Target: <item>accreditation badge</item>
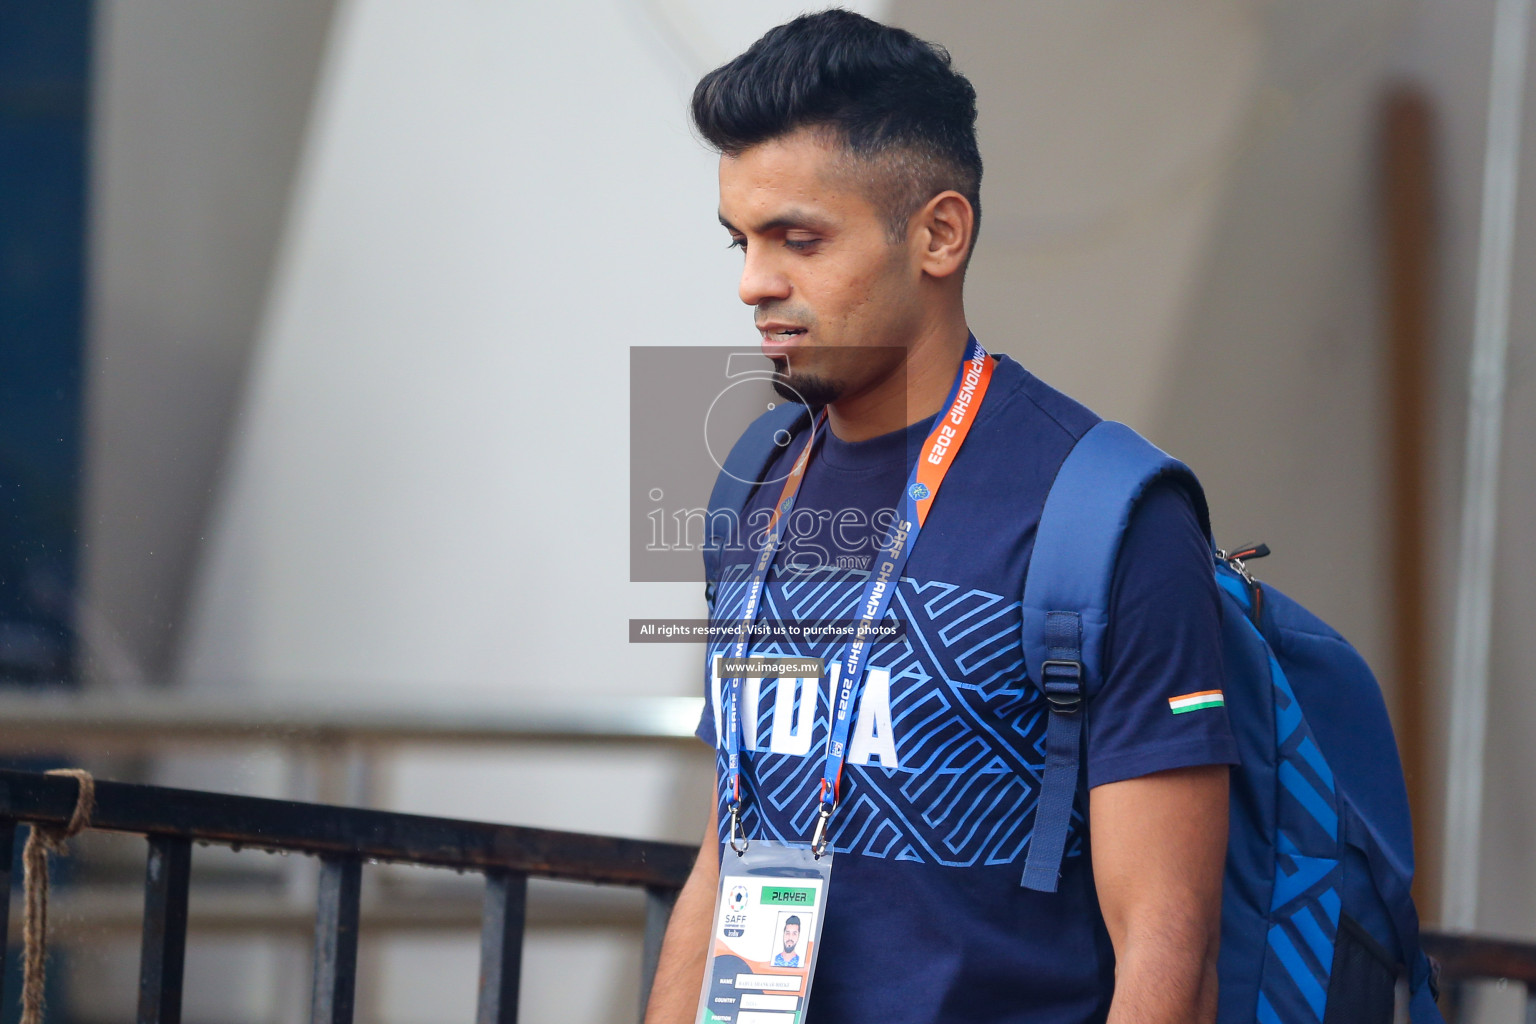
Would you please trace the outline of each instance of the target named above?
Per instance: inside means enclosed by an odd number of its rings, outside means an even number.
[[[712,946],[695,1024],[800,1024],[804,1018],[818,952],[833,857],[831,850],[816,858],[809,848],[754,839],[741,855],[727,847],[724,852],[712,932]]]

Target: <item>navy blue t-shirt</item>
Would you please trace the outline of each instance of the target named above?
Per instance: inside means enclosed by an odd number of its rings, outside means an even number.
[[[973,428],[944,481],[886,614],[905,625],[905,639],[874,647],[854,723],[831,842],[836,853],[817,971],[806,1019],[813,1024],[1076,1024],[1104,1020],[1112,994],[1115,957],[1098,907],[1084,833],[1085,792],[1079,792],[1059,892],[1045,894],[1020,887],[1042,767],[1047,708],[1026,673],[1020,643],[1020,598],[1044,498],[1072,444],[1099,420],[1087,409],[1045,385],[1005,355],[1001,357]],[[1236,762],[1236,750],[1223,707],[1173,714],[1168,699],[1221,687],[1220,614],[1209,549],[1189,496],[1171,484],[1152,488],[1134,512],[1115,571],[1103,686],[1085,697],[1085,757],[1087,788],[1178,767]],[[852,620],[867,571],[932,419],[872,440],[848,444],[826,431],[814,452],[765,593],[760,619],[793,621]],[[813,830],[829,722],[829,681],[750,679],[742,688],[744,825],[747,835],[804,844]],[[746,549],[726,553],[711,611],[718,620],[739,619],[749,567]],[[785,450],[748,506],[744,532],[753,551],[801,441]],[[719,748],[721,640],[708,651],[701,739]],[[752,645],[752,655],[838,659],[843,643],[788,639]],[[719,753],[722,841],[726,830],[724,756]]]

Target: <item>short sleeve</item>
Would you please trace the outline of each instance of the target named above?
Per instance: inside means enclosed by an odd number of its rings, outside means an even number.
[[[1213,575],[1210,550],[1191,498],[1180,485],[1169,482],[1150,487],[1134,511],[1121,548],[1112,585],[1103,684],[1086,702],[1086,776],[1090,787],[1181,767],[1238,763],[1236,747],[1223,703],[1205,700],[1170,703],[1178,698],[1222,690],[1223,676],[1220,601]]]

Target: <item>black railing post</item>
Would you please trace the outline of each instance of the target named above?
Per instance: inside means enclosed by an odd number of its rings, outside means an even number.
[[[311,1024],[352,1024],[355,1001],[356,970],[360,899],[361,861],[355,856],[324,856],[321,863],[316,928]]]
[[[10,899],[13,881],[12,872],[15,853],[15,835],[17,823],[14,819],[0,819],[0,1007],[9,1006],[7,999],[14,994],[5,992],[5,979],[8,975],[10,966],[8,940]]]
[[[150,835],[146,868],[145,907],[142,931],[140,987],[137,1024],[179,1024],[181,1015],[190,877],[191,841],[183,837]]]
[[[1447,981],[1442,981],[1442,994],[1440,1003],[1443,1014],[1451,1024],[1462,1024],[1464,1007],[1465,983],[1461,978],[1452,978]]]
[[[492,869],[486,871],[486,886],[482,919],[480,987],[476,1023],[481,1024],[515,1024],[517,1019],[522,951],[526,919],[527,876],[523,873]]]
[[[639,1002],[639,1019],[643,1021],[659,962],[662,944],[673,907],[678,896],[678,890],[674,889],[648,886],[646,890],[644,934],[641,967]]]

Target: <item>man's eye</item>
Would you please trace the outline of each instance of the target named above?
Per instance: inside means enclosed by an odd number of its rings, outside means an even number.
[[[819,239],[786,239],[784,243],[786,247],[794,251],[801,252],[809,250],[819,242]]]
[[[728,244],[728,249],[737,249],[745,251],[747,246],[747,240],[744,237],[740,238],[733,238]]]

